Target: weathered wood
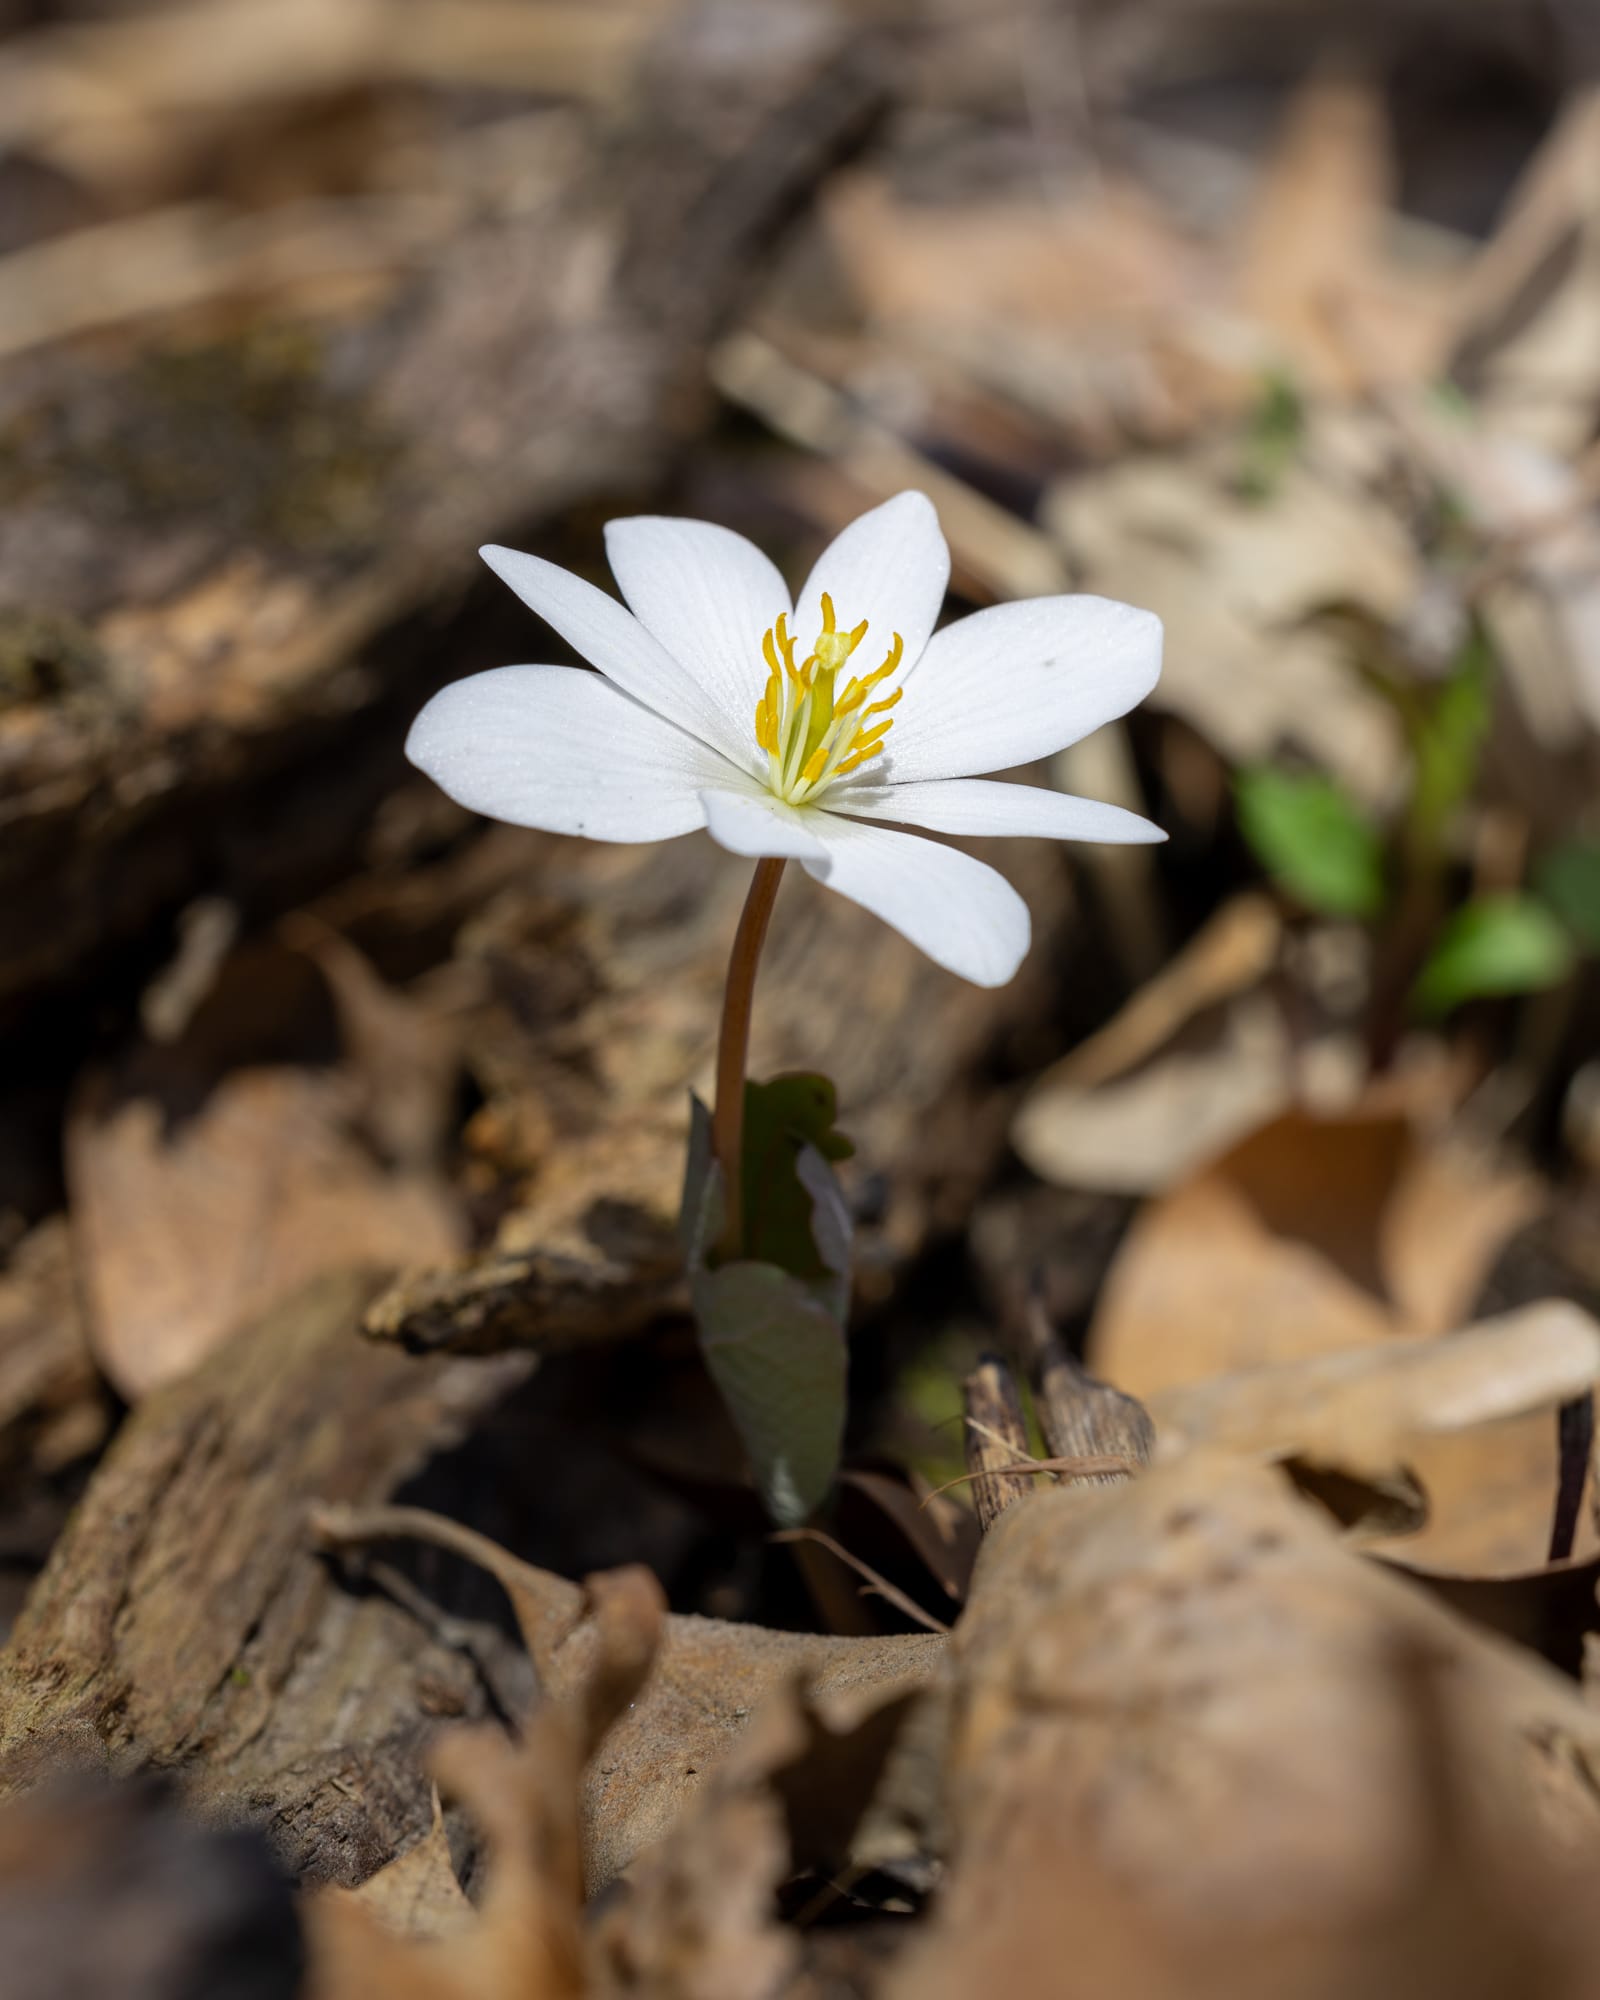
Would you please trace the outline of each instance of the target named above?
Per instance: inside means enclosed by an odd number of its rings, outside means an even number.
[[[1040,1426],[1052,1454],[1061,1460],[1107,1458],[1123,1460],[1123,1470],[1088,1471],[1066,1475],[1072,1485],[1119,1486],[1149,1462],[1155,1439],[1155,1428],[1145,1408],[1134,1398],[1092,1377],[1066,1349],[1037,1300],[1024,1317],[1025,1342],[1036,1395]]]
[[[986,1354],[963,1382],[963,1400],[966,1423],[965,1450],[976,1512],[986,1533],[1009,1505],[1027,1496],[1038,1475],[1010,1470],[1030,1458],[1026,1426],[1016,1382],[1007,1363],[1000,1357]]]
[[[148,1399],[121,1431],[38,1580],[0,1663],[0,1788],[10,1793],[74,1764],[118,1774],[174,1771],[210,1812],[264,1824],[284,1861],[301,1878],[358,1881],[427,1820],[423,1746],[438,1718],[492,1713],[487,1667],[517,1682],[519,1653],[489,1625],[441,1636],[385,1595],[350,1593],[311,1549],[304,1518],[312,1502],[384,1500],[526,1371],[526,1363],[421,1363],[361,1341],[355,1326],[372,1281],[345,1277],[321,1283],[241,1335],[196,1374]]]
[[[644,492],[706,405],[694,392],[709,334],[742,297],[786,215],[830,160],[859,134],[882,92],[868,47],[827,11],[788,6],[670,16],[619,121],[591,118],[537,207],[470,204],[421,261],[341,313],[290,297],[235,335],[168,320],[89,350],[67,342],[0,367],[0,495],[8,525],[0,560],[0,1005],[16,1005],[96,961],[201,884],[271,904],[348,852],[398,769],[398,720],[442,676],[436,625],[417,615],[475,578],[474,546],[603,495]]]

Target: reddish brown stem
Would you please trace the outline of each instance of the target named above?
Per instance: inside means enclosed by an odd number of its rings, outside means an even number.
[[[758,862],[732,947],[719,1035],[712,1131],[712,1149],[724,1172],[725,1218],[719,1249],[724,1260],[738,1255],[742,1244],[741,1160],[746,1069],[755,980],[761,953],[785,863],[782,858],[763,858]]]

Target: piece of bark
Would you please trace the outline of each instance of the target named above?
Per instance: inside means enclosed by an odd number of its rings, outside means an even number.
[[[1100,1487],[1120,1485],[1150,1461],[1156,1433],[1148,1413],[1136,1399],[1091,1376],[1066,1349],[1036,1300],[1024,1318],[1025,1337],[1041,1429],[1051,1453],[1059,1460],[1120,1459],[1124,1469],[1086,1471],[1064,1475],[1073,1483]]]
[[[0,580],[0,1003],[13,1008],[85,969],[201,885],[255,905],[280,903],[353,847],[397,772],[400,723],[449,666],[422,611],[476,577],[474,546],[588,501],[645,488],[706,404],[695,392],[708,336],[739,301],[784,218],[837,153],[858,137],[883,93],[872,46],[829,10],[786,4],[758,12],[714,7],[667,16],[654,49],[619,121],[591,119],[557,197],[531,213],[470,205],[415,269],[340,314],[319,297],[274,299],[273,316],[227,338],[168,323],[91,351],[64,342],[0,367],[1,492],[9,519]]]
[[[308,1545],[304,1515],[311,1502],[383,1500],[527,1371],[524,1364],[419,1363],[362,1341],[355,1329],[373,1280],[346,1276],[323,1280],[232,1341],[195,1374],[155,1394],[126,1422],[33,1590],[0,1663],[0,1790],[12,1793],[67,1765],[85,1764],[120,1775],[155,1769],[181,1774],[195,1800],[217,1815],[263,1824],[285,1864],[300,1878],[358,1881],[428,1823],[422,1747],[438,1717],[493,1712],[488,1677],[516,1683],[518,1653],[487,1624],[439,1635],[381,1593],[351,1594]]]
[[[1038,1475],[1012,1469],[1032,1459],[1017,1385],[1006,1362],[996,1355],[985,1355],[964,1381],[965,1451],[976,1513],[986,1534],[1009,1505],[1027,1496]]]

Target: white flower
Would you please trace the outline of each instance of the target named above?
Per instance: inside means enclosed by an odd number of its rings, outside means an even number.
[[[858,518],[825,549],[794,606],[777,568],[742,535],[709,523],[651,516],[612,521],[606,529],[608,557],[627,606],[548,561],[491,545],[483,557],[598,673],[557,665],[507,666],[447,686],[417,716],[407,755],[460,804],[511,823],[608,841],[655,841],[705,827],[722,846],[743,856],[795,857],[815,879],[875,913],[941,965],[984,987],[1009,981],[1029,947],[1028,909],[1000,873],[955,848],[872,823],[890,821],[935,832],[1143,843],[1165,837],[1153,824],[1114,806],[975,775],[1048,757],[1136,705],[1158,679],[1162,628],[1153,614],[1089,595],[1006,602],[935,631],[950,562],[932,503],[913,490]]]

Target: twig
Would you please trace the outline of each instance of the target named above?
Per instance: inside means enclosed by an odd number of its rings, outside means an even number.
[[[821,1530],[805,1527],[775,1532],[771,1539],[783,1543],[812,1543],[822,1547],[866,1580],[870,1593],[879,1595],[925,1629],[940,1634],[948,1634],[950,1627],[919,1606],[905,1593]]]

